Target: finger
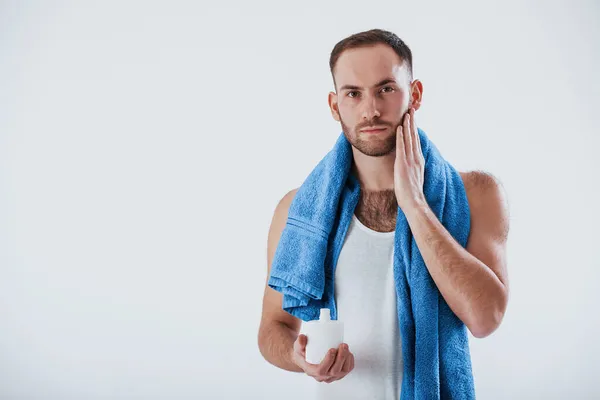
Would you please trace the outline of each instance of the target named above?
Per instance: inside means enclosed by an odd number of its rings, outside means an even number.
[[[306,348],[308,340],[307,336],[303,334],[300,334],[298,338],[298,340],[299,348],[302,354],[305,355]]]
[[[345,344],[341,344],[338,349],[338,354],[334,363],[329,371],[329,375],[339,375],[341,372],[344,363],[348,353],[348,346]]]
[[[408,160],[413,160],[412,137],[412,128],[411,130],[412,122],[412,117],[409,109],[405,116],[403,129],[405,142],[405,153]]]
[[[418,129],[416,131],[417,155],[419,159],[420,158],[423,162],[424,161],[424,157],[421,145],[420,135]]]
[[[405,156],[404,143],[404,130],[402,125],[399,125],[397,129],[396,146],[396,157],[403,157]]]
[[[348,353],[345,359],[344,364],[342,367],[342,368],[341,372],[345,374],[349,373],[351,370],[351,364],[354,357],[353,356],[353,355],[348,348]]]
[[[351,359],[350,364],[349,371],[347,372],[351,372],[354,368],[355,364],[355,358],[353,354],[351,352],[350,357],[350,361]]]
[[[414,116],[415,112],[414,108],[411,108],[411,117],[412,127],[413,137],[412,135],[414,145],[413,152],[417,160],[418,159],[422,158],[422,152],[420,142],[420,137]]]
[[[305,353],[307,342],[307,338],[304,334],[300,334],[294,344],[294,351],[298,354],[304,357],[305,357]]]
[[[315,370],[315,374],[324,376],[327,375],[329,370],[334,363],[336,358],[337,353],[337,349],[334,348],[329,350],[322,362],[316,366]]]

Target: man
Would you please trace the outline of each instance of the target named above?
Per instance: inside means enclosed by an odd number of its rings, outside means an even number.
[[[403,41],[391,32],[375,29],[350,36],[336,44],[331,54],[330,67],[336,91],[329,93],[329,104],[333,118],[341,124],[344,134],[352,146],[354,161],[352,168],[360,183],[361,196],[341,250],[335,273],[335,295],[341,320],[345,323],[344,343],[332,350],[318,366],[305,361],[306,336],[300,334],[303,321],[282,310],[282,294],[267,285],[264,293],[263,310],[258,339],[260,351],[267,361],[289,371],[303,372],[320,382],[336,384],[318,386],[323,398],[355,398],[398,399],[402,377],[402,354],[392,270],[394,235],[398,206],[403,211],[430,275],[450,308],[476,338],[484,338],[496,330],[503,318],[507,305],[509,292],[506,262],[506,243],[509,227],[508,209],[505,195],[499,183],[492,175],[482,172],[459,172],[465,187],[471,215],[471,229],[466,248],[457,243],[432,212],[423,194],[424,163],[415,121],[415,112],[422,106],[423,84],[412,76],[412,53]],[[297,189],[293,189],[281,199],[275,210],[268,237],[268,277],[280,236],[286,224],[288,211]]]

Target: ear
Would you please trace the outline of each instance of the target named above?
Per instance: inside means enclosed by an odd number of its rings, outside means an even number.
[[[412,81],[411,86],[411,92],[410,94],[411,98],[412,106],[415,110],[419,110],[422,100],[423,90],[423,86],[421,82],[417,79]]]
[[[328,95],[328,103],[333,117],[336,121],[340,122],[340,118],[338,106],[337,94],[334,92],[330,92]]]

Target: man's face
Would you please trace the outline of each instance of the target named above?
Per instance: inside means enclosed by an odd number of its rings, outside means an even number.
[[[345,136],[352,145],[365,155],[377,157],[386,155],[394,151],[396,143],[396,129],[401,123],[404,115],[411,104],[411,84],[406,66],[390,46],[378,45],[345,50],[338,59],[334,71],[337,93],[330,93],[329,102],[335,119],[340,122]],[[373,132],[368,132],[368,128],[384,128]]]

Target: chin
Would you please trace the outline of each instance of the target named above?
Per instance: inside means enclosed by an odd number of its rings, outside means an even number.
[[[385,156],[393,152],[395,148],[395,144],[390,146],[388,142],[377,145],[372,145],[369,143],[360,142],[356,145],[353,146],[363,154],[373,157],[378,157]]]

